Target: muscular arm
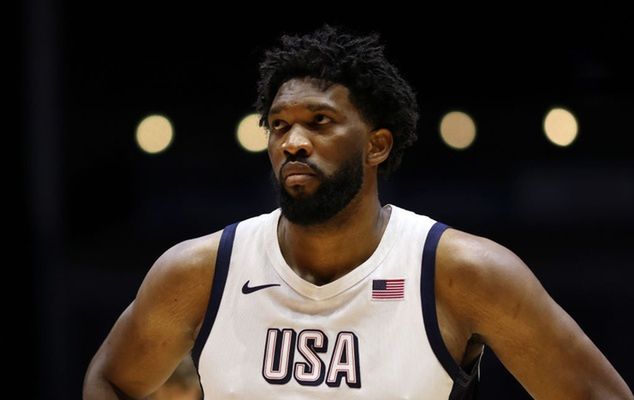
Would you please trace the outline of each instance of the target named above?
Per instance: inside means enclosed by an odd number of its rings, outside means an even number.
[[[439,321],[444,321],[446,337],[450,342],[456,338],[475,337],[492,348],[501,361],[535,399],[634,399],[632,393],[615,369],[569,315],[550,297],[526,265],[511,251],[489,240],[450,229],[442,235],[438,248],[436,289],[439,306]]]
[[[135,299],[121,315],[90,364],[84,382],[83,398],[87,400],[142,398],[152,393],[167,379],[182,359],[192,347],[203,320],[210,293],[216,254],[221,231],[208,236],[183,242],[166,251],[153,265],[143,282]]]

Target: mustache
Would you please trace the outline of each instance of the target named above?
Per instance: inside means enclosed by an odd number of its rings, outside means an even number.
[[[324,172],[317,166],[312,162],[308,160],[306,156],[300,155],[288,155],[286,160],[280,167],[278,171],[277,178],[281,183],[282,175],[282,171],[285,166],[290,162],[298,162],[307,165],[315,174],[319,178],[324,178],[325,176]]]

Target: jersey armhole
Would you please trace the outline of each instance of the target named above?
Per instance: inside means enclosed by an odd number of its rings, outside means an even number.
[[[238,223],[234,223],[224,228],[222,233],[217,252],[215,268],[212,286],[204,321],[196,340],[192,352],[192,358],[197,370],[199,367],[199,362],[202,351],[213,326],[219,308],[228,274],[235,233]]]
[[[423,250],[421,280],[420,284],[423,320],[427,337],[433,352],[454,383],[449,400],[456,399],[471,398],[475,393],[475,387],[479,378],[479,367],[481,356],[471,365],[468,372],[464,371],[454,360],[446,346],[440,332],[436,309],[435,286],[435,266],[437,246],[442,235],[448,226],[437,221],[431,228],[426,238]]]

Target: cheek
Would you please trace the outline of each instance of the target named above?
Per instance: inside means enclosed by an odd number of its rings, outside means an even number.
[[[350,157],[358,152],[358,147],[346,141],[340,141],[342,142],[331,143],[326,146],[317,146],[316,150],[313,155],[312,160],[321,170],[326,176],[331,176],[342,168],[341,167],[349,161]]]
[[[329,143],[325,146],[323,151],[328,153],[333,161],[336,160],[337,165],[343,160],[347,160],[351,156],[360,152],[366,152],[367,142],[368,142],[366,137],[361,131],[347,130],[335,138],[332,143]]]
[[[271,170],[277,179],[280,180],[278,175],[281,167],[286,160],[286,157],[283,151],[280,151],[278,144],[271,140],[269,140],[267,152],[271,167]]]

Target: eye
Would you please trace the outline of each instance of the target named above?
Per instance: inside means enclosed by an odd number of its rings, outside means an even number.
[[[270,125],[272,130],[278,130],[282,129],[286,126],[286,122],[282,120],[278,119],[274,120],[273,120]]]
[[[314,118],[313,117],[313,122],[320,125],[326,124],[332,121],[331,118],[323,114],[316,114]]]

